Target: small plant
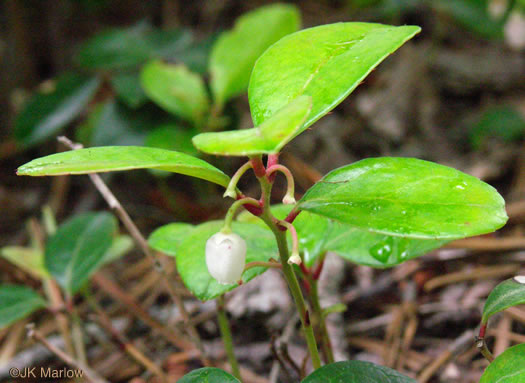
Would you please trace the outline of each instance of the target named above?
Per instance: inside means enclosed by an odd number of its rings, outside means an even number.
[[[279,268],[287,282],[298,312],[314,372],[303,379],[302,383],[359,382],[366,381],[387,383],[416,382],[410,378],[388,368],[361,361],[334,362],[322,309],[315,292],[326,252],[331,251],[354,263],[382,268],[391,267],[421,255],[452,240],[491,232],[503,226],[507,219],[503,200],[496,190],[478,179],[448,167],[413,158],[369,158],[331,171],[315,184],[296,203],[293,176],[290,170],[279,162],[279,155],[285,146],[344,100],[378,64],[421,30],[415,26],[394,27],[378,24],[352,22],[325,25],[303,30],[283,37],[259,57],[251,74],[248,91],[254,128],[249,130],[201,133],[193,138],[194,146],[204,153],[221,156],[247,157],[247,161],[231,178],[204,160],[182,153],[155,148],[135,147],[103,147],[74,150],[36,159],[20,167],[17,174],[34,176],[94,173],[145,168],[180,173],[212,182],[226,187],[225,196],[235,199],[223,221],[209,221],[196,226],[176,223],[159,228],[148,238],[151,247],[176,257],[177,269],[187,288],[200,300],[217,299],[219,323],[233,375],[212,367],[195,370],[179,381],[185,383],[206,381],[213,382],[238,382],[241,377],[225,312],[223,294],[263,273],[270,267]],[[279,172],[286,177],[288,187],[282,205],[271,206],[273,182]],[[251,171],[260,185],[260,196],[248,197],[238,187],[238,180]],[[300,285],[308,286],[306,300]],[[241,208],[246,210],[234,219]]]

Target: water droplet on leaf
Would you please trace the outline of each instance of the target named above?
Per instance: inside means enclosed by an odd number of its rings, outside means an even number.
[[[377,243],[369,249],[369,254],[381,263],[386,263],[392,253],[393,249],[393,237],[386,237],[386,239]]]

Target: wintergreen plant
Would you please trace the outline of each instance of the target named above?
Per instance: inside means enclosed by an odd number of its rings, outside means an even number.
[[[175,223],[159,228],[150,236],[149,243],[154,248],[176,257],[177,269],[187,288],[200,300],[218,299],[219,321],[234,377],[223,371],[209,367],[190,373],[179,382],[199,382],[206,377],[211,382],[238,382],[240,375],[224,310],[223,295],[272,267],[281,269],[298,311],[314,371],[302,383],[358,382],[365,381],[399,383],[414,380],[388,368],[361,361],[334,362],[323,314],[316,293],[325,253],[331,251],[354,263],[382,268],[391,267],[435,249],[452,240],[491,232],[503,226],[507,219],[503,199],[494,188],[471,176],[445,166],[413,158],[368,158],[331,171],[312,187],[296,202],[293,176],[290,170],[279,162],[279,154],[288,143],[337,106],[384,59],[421,30],[415,26],[396,27],[378,24],[351,22],[319,26],[287,35],[268,48],[257,60],[249,81],[249,101],[254,128],[246,130],[202,133],[193,138],[193,143],[200,151],[214,155],[247,157],[247,161],[231,178],[204,160],[182,153],[160,149],[139,147],[100,147],[63,152],[34,160],[20,167],[17,174],[33,176],[79,174],[148,168],[180,173],[225,186],[225,196],[235,199],[224,220],[206,222],[195,226],[182,223]],[[251,171],[260,185],[260,195],[255,198],[247,196],[238,188],[238,180]],[[270,205],[275,177],[279,172],[286,177],[288,187],[282,205]],[[300,282],[309,286],[306,301]],[[239,276],[238,267],[245,261],[244,272]],[[236,212],[242,208],[246,210],[235,219]],[[316,339],[320,340],[321,357]]]

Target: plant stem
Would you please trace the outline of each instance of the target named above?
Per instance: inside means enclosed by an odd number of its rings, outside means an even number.
[[[266,224],[274,234],[277,242],[283,273],[288,285],[300,316],[303,331],[308,347],[314,369],[321,368],[321,362],[312,326],[310,320],[309,311],[307,307],[297,279],[292,267],[288,262],[289,255],[288,246],[286,238],[286,232],[282,231],[277,225],[277,220],[272,216],[269,208],[270,204],[270,197],[272,185],[265,175],[257,178],[261,184],[263,207],[263,211],[260,217]]]
[[[334,357],[330,339],[327,329],[325,320],[320,303],[318,292],[318,281],[310,277],[308,280],[310,284],[310,291],[309,296],[313,311],[318,325],[318,329],[321,336],[321,347],[326,363],[334,363]]]
[[[235,377],[241,380],[239,365],[235,355],[231,331],[225,308],[225,303],[224,296],[222,295],[216,299],[217,307],[217,316],[222,339],[229,363],[231,367],[232,373]]]

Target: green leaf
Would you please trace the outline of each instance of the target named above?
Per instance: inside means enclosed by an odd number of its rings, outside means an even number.
[[[38,309],[46,307],[46,302],[40,295],[30,288],[25,286],[4,284],[5,285],[0,285],[0,330],[21,319],[22,319]]]
[[[197,126],[201,126],[208,111],[209,107],[208,95],[203,80],[199,75],[192,72],[182,65],[167,64],[160,61],[151,61],[143,67],[141,74],[141,83],[144,90],[148,97],[165,110],[192,122]]]
[[[238,379],[226,372],[218,368],[209,367],[205,367],[193,371],[187,374],[183,377],[176,382],[178,383],[241,383]]]
[[[311,109],[312,102],[311,97],[303,96],[297,98],[269,119],[256,128],[232,131],[220,132],[211,132],[199,134],[193,138],[194,145],[200,150],[208,154],[238,156],[277,153],[290,141],[304,130],[303,123]]]
[[[186,287],[200,300],[209,300],[217,297],[237,287],[237,284],[223,285],[219,284],[208,272],[205,259],[205,243],[214,234],[220,231],[224,224],[224,221],[212,221],[194,227],[192,231],[186,235],[183,242],[170,248],[173,253],[177,252],[176,259],[177,269]],[[258,225],[246,223],[234,222],[232,226],[233,231],[239,235],[246,241],[247,247],[246,262],[265,261],[277,257],[277,248],[272,233]],[[242,279],[245,283],[267,270],[263,267],[255,267],[247,270],[243,275]]]
[[[335,107],[358,86],[365,77],[384,59],[420,31],[420,27],[412,26],[393,27],[379,24],[350,22],[325,25],[307,29],[288,35],[273,45],[257,60],[250,79],[249,90],[249,100],[252,117],[255,126],[260,125],[295,98],[301,95],[310,95],[313,100],[312,110],[304,124],[305,129]]]
[[[300,248],[306,266],[311,267],[320,256],[328,251],[334,252],[343,258],[356,264],[379,268],[393,267],[406,261],[423,255],[446,244],[448,240],[429,240],[398,237],[375,233],[337,222],[322,216],[302,211],[293,222],[298,235]],[[273,215],[283,220],[293,207],[289,205],[275,205],[271,207]],[[267,227],[259,218],[244,210],[237,219],[242,222],[258,223],[262,226]],[[291,238],[289,237],[289,243],[291,249]]]
[[[31,97],[18,116],[15,123],[14,134],[16,140],[26,147],[38,144],[57,133],[57,132],[68,124],[80,114],[91,100],[99,86],[100,82],[97,78],[91,78],[73,74],[67,74],[62,76],[50,85],[52,89],[44,91],[40,91]]]
[[[73,174],[82,174],[139,169],[155,169],[187,175],[207,180],[226,187],[229,182],[229,177],[213,166],[202,160],[183,153],[154,148],[127,146],[109,146],[83,149],[59,153],[36,159],[18,168],[17,175],[42,176]]]
[[[92,146],[106,146],[113,145],[117,146],[124,145],[143,145],[146,135],[146,128],[155,123],[144,108],[133,110],[126,107],[115,100],[108,100],[98,108],[94,110],[94,114],[89,117],[87,124],[89,124],[91,129],[89,143]]]
[[[300,26],[300,14],[297,8],[290,4],[271,4],[257,9],[242,16],[237,20],[233,29],[221,34],[214,46],[210,57],[209,68],[211,75],[211,87],[215,100],[219,105],[223,105],[229,99],[246,91],[254,64],[259,56],[271,45],[283,37],[298,30]]]
[[[137,108],[145,104],[148,99],[141,85],[138,73],[120,73],[111,77],[111,83],[118,97],[131,108]]]
[[[378,268],[386,268],[393,267],[409,260],[423,255],[446,244],[449,240],[437,240],[400,237],[376,233],[354,227],[345,224],[335,223],[327,238],[324,246],[328,251],[332,251],[348,261],[358,264]]]
[[[396,236],[426,239],[452,239],[488,233],[502,227],[507,220],[503,199],[494,188],[476,178],[446,166],[411,158],[393,158],[385,157],[367,159],[333,170],[307,191],[298,204],[299,209],[306,210],[369,231]]]
[[[482,317],[482,323],[486,324],[491,316],[508,308],[516,305],[525,304],[525,276],[517,276],[501,283],[496,286],[489,295],[485,304]]]
[[[479,383],[521,383],[525,381],[525,344],[520,344],[509,348],[496,358],[486,369]]]
[[[520,112],[513,108],[508,106],[499,106],[488,109],[484,112],[477,123],[472,126],[469,133],[469,138],[472,145],[475,149],[480,149],[485,142],[488,145],[494,144],[491,138],[495,137],[500,138],[503,142],[507,143],[519,140],[523,135],[525,131],[525,121]]]
[[[75,216],[60,226],[57,231],[47,242],[45,252],[45,263],[48,270],[58,283],[68,294],[72,295],[79,290],[100,265],[105,255],[111,247],[117,231],[117,222],[114,216],[106,212],[99,213],[87,213]]]
[[[168,31],[161,31],[155,30],[146,23],[142,22],[128,28],[111,29],[98,34],[81,46],[75,59],[78,64],[89,69],[101,69],[108,70],[134,68],[151,58],[168,55],[172,55],[188,46],[192,40],[191,33],[182,30]]]
[[[148,242],[151,247],[156,250],[172,256],[176,256],[181,244],[184,240],[193,230],[193,226],[186,223],[171,223],[155,230],[148,239]]]
[[[301,383],[369,383],[417,383],[414,379],[408,377],[392,369],[364,361],[353,360],[349,361],[338,362],[323,366],[301,381]]]
[[[40,279],[44,279],[49,277],[49,273],[48,273],[44,263],[44,255],[41,251],[32,248],[15,246],[8,246],[0,249],[0,255],[33,276]]]
[[[503,38],[503,32],[504,20],[492,16],[489,11],[489,0],[436,0],[428,4],[442,13],[449,13],[457,22],[470,31],[482,37],[489,38]]]
[[[192,155],[198,155],[198,152],[192,142],[192,138],[197,134],[197,130],[193,128],[189,129],[173,124],[166,124],[157,127],[150,132],[146,138],[145,146],[178,151]]]

